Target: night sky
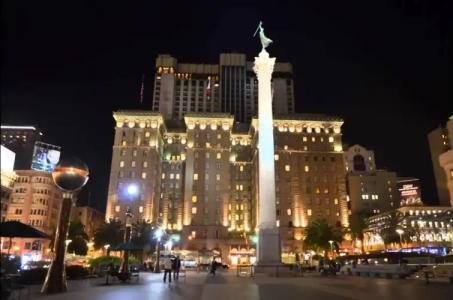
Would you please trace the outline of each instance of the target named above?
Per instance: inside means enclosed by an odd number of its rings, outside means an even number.
[[[374,150],[378,167],[396,171],[402,176],[415,176],[422,180],[423,200],[427,203],[437,203],[432,168],[427,139],[428,132],[447,120],[453,113],[452,63],[453,11],[452,1],[294,1],[291,5],[282,0],[266,4],[262,1],[225,1],[219,6],[216,1],[146,1],[58,1],[2,1],[1,124],[25,125],[32,124],[39,126],[44,132],[44,141],[62,146],[65,155],[77,155],[90,166],[91,178],[84,193],[91,192],[91,205],[104,209],[106,201],[114,130],[112,111],[119,109],[150,109],[155,58],[158,53],[170,53],[181,62],[218,63],[219,53],[234,51],[246,53],[250,61],[260,50],[259,38],[251,38],[261,18],[264,23],[266,34],[275,41],[267,50],[280,61],[290,61],[294,67],[296,106],[298,112],[333,114],[344,118],[344,142],[351,145],[357,143]],[[140,105],[139,92],[142,74],[146,75],[144,102]],[[87,203],[86,195],[81,201]]]

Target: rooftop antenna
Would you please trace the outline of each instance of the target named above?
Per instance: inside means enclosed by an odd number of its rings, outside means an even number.
[[[142,77],[141,81],[140,96],[140,104],[144,103],[143,102],[144,92],[144,88],[145,74],[143,74]]]

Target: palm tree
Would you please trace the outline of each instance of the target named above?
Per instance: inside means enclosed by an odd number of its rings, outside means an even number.
[[[394,210],[390,212],[389,217],[389,222],[386,227],[380,230],[380,234],[383,240],[384,244],[384,249],[387,249],[385,245],[392,243],[396,243],[400,242],[400,238],[396,230],[403,227],[401,225],[406,217],[404,214],[397,210]]]
[[[66,250],[70,253],[74,253],[78,255],[86,255],[88,250],[87,244],[88,238],[89,240],[88,236],[85,231],[85,226],[80,222],[71,222],[69,226],[68,233],[68,240],[72,240],[71,241],[68,246],[68,250]]]
[[[312,249],[316,251],[323,251],[326,258],[328,251],[332,248],[338,249],[338,244],[342,242],[342,234],[340,228],[330,226],[325,219],[312,222],[307,228],[307,232],[306,237],[304,241],[305,246]],[[332,247],[329,241],[333,241]]]
[[[123,227],[120,221],[112,220],[108,223],[104,223],[95,231],[94,238],[94,245],[97,250],[103,247],[107,244],[111,246],[107,250],[107,255],[109,254],[110,248],[114,247],[123,242],[124,237],[123,234]]]
[[[146,252],[150,252],[154,250],[156,245],[156,241],[154,238],[154,229],[153,224],[149,223],[145,221],[137,221],[133,226],[133,232],[135,233],[132,239],[133,243],[143,248],[143,250],[140,257],[140,261],[143,261],[143,258]]]
[[[351,215],[350,222],[350,230],[351,236],[354,241],[359,240],[361,241],[361,249],[362,253],[365,253],[364,244],[364,232],[367,227],[366,217],[362,214],[357,213],[359,214],[355,214]]]

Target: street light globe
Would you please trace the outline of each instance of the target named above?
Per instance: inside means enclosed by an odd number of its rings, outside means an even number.
[[[163,235],[164,232],[163,231],[161,228],[157,228],[159,229],[156,229],[155,234],[154,234],[157,239],[160,240]]]
[[[127,189],[127,193],[130,195],[136,195],[138,193],[138,189],[137,185],[133,184],[129,185]]]
[[[397,234],[402,235],[404,232],[404,230],[400,229],[396,229],[396,233],[399,233]]]
[[[89,170],[86,164],[77,158],[73,157],[58,161],[59,162],[52,173],[52,177],[56,185],[62,190],[68,192],[72,192],[76,191],[80,189],[85,185],[88,180]]]

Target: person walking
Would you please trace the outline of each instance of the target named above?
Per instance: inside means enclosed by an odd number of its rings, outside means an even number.
[[[179,257],[180,256],[176,256],[174,260],[173,261],[172,267],[173,271],[173,278],[174,280],[178,280],[179,278],[179,274],[181,266],[181,261]]]
[[[217,265],[217,261],[216,263],[215,259],[214,257],[211,263],[210,273],[214,276],[215,276],[216,269]]]
[[[172,280],[171,275],[172,266],[172,262],[170,258],[170,256],[167,256],[164,261],[164,274],[163,281],[165,284],[167,275],[168,273],[169,282],[170,284]]]

